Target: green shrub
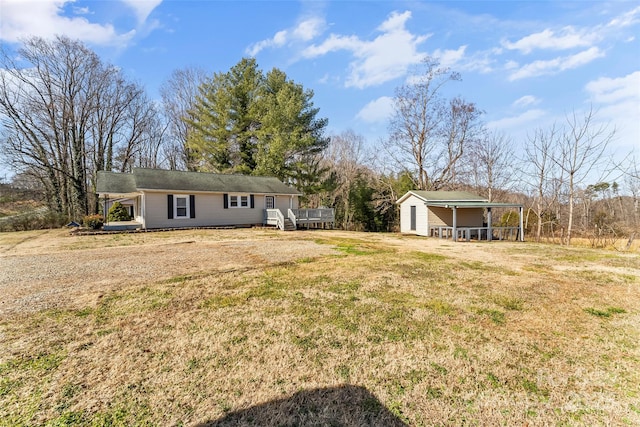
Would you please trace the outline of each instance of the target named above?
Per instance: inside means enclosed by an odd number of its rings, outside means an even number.
[[[128,212],[126,207],[119,202],[115,201],[111,207],[108,212],[108,221],[129,221],[131,218]]]
[[[518,212],[514,211],[506,211],[501,217],[499,222],[499,226],[504,227],[515,227],[519,226],[519,216]]]
[[[103,225],[103,219],[102,215],[98,214],[92,214],[94,215],[89,215],[84,217],[83,222],[85,226],[91,229],[95,230],[100,229]]]

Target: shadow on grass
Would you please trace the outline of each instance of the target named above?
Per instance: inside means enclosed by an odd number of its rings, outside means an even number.
[[[224,417],[199,424],[198,427],[231,426],[379,426],[404,427],[408,425],[392,413],[371,393],[366,388],[350,385],[337,387],[323,388],[301,391],[287,398],[275,400],[241,410],[228,413]]]

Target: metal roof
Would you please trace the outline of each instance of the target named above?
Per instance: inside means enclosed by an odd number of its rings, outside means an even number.
[[[490,202],[487,199],[473,193],[462,191],[429,191],[411,190],[401,197],[396,203],[401,203],[409,197],[413,195],[424,201],[426,206],[441,207],[450,208],[454,207],[459,208],[480,208],[521,207],[523,204],[512,203]]]
[[[487,202],[487,199],[475,194],[463,191],[434,191],[410,190],[398,200],[397,203],[402,203],[407,198],[413,195],[421,199],[426,202],[433,201],[435,202],[440,201],[444,201],[448,202],[459,201]]]
[[[502,207],[506,208],[511,207],[522,207],[522,204],[512,203],[491,202],[485,201],[481,202],[471,201],[451,201],[431,202],[429,201],[424,203],[427,206],[435,207],[454,208],[487,208],[489,207],[494,208],[498,208]]]
[[[247,193],[293,195],[300,195],[299,191],[283,183],[276,178],[271,177],[193,172],[140,168],[134,168],[132,173],[118,173],[102,171],[98,172],[97,183],[97,193],[102,194],[129,194],[147,190],[164,191],[233,193]]]

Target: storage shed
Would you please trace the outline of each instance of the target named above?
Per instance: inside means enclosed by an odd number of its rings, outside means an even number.
[[[468,192],[458,191],[424,191],[414,190],[406,193],[397,202],[400,206],[400,228],[402,233],[449,238],[455,241],[462,239],[467,241],[472,239],[483,240],[514,238],[523,241],[523,208],[521,204],[491,202],[484,198]],[[518,208],[519,216],[519,227],[492,227],[492,208]]]

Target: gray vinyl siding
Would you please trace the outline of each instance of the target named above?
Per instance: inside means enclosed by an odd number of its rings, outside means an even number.
[[[427,216],[427,210],[424,201],[415,196],[411,195],[400,204],[400,216],[401,232],[426,236],[428,235]],[[416,206],[416,230],[411,230],[411,206]]]
[[[245,225],[255,225],[263,223],[265,204],[265,194],[254,194],[254,208],[224,208],[223,193],[195,193],[177,192],[173,193],[161,192],[145,192],[144,196],[145,202],[146,221],[145,226],[150,229],[159,228],[197,227],[216,226]],[[195,218],[180,218],[168,219],[168,207],[167,194],[182,195],[195,194]],[[289,207],[290,196],[277,196],[275,200],[276,206],[281,208],[286,217],[286,212]],[[294,207],[297,207],[297,196],[294,196]],[[250,195],[242,193],[228,193],[234,195]]]
[[[281,195],[279,196],[275,196],[275,208],[280,209],[284,216],[287,217],[287,212],[290,208],[294,209],[298,209],[298,197],[294,195],[292,205],[291,207],[291,197],[287,195]],[[263,205],[263,210],[265,201],[264,196],[261,196]]]

